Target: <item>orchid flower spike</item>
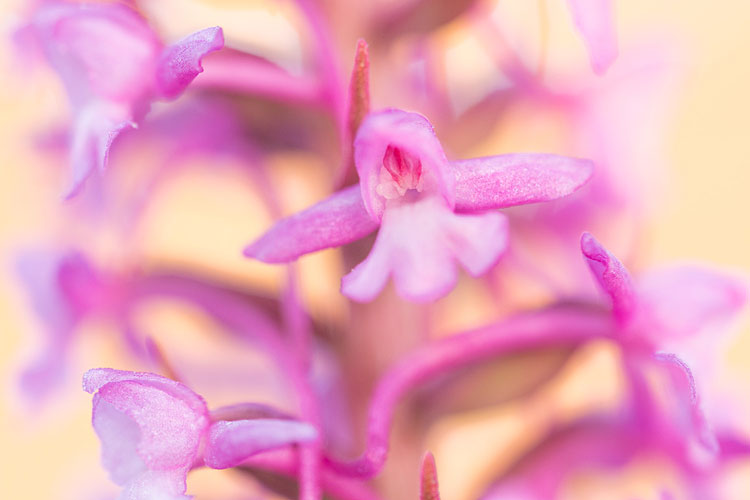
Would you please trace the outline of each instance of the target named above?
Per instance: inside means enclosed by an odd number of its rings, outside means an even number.
[[[126,128],[135,128],[155,99],[173,99],[180,95],[191,81],[202,71],[201,59],[208,53],[222,48],[224,43],[221,27],[213,27],[196,32],[167,47],[138,12],[123,4],[73,4],[58,2],[44,2],[34,15],[28,26],[66,87],[74,113],[74,122],[70,149],[72,173],[65,195],[66,199],[75,196],[94,169],[105,169],[113,141]]]
[[[480,276],[495,264],[507,246],[508,224],[505,216],[491,210],[517,205],[553,200],[574,192],[589,180],[593,169],[590,161],[548,154],[513,154],[455,161],[448,161],[428,119],[422,115],[394,109],[368,114],[359,129],[354,144],[354,158],[361,185],[344,189],[300,213],[281,220],[258,240],[245,249],[245,255],[268,263],[287,263],[309,252],[343,245],[359,239],[380,228],[376,241],[368,257],[342,280],[342,292],[351,299],[362,302],[373,300],[392,276],[398,292],[403,298],[418,302],[435,300],[449,292],[457,280],[456,261],[473,276]]]
[[[102,444],[102,461],[113,481],[123,487],[120,500],[145,500],[150,499],[181,500],[191,498],[185,495],[187,474],[199,460],[202,448],[206,465],[213,468],[232,467],[259,452],[301,442],[306,442],[317,439],[317,431],[309,424],[290,419],[266,418],[242,418],[241,410],[237,420],[212,419],[204,400],[185,385],[159,375],[107,369],[92,369],[83,376],[83,389],[93,395],[93,426]],[[217,415],[239,412],[217,411]]]

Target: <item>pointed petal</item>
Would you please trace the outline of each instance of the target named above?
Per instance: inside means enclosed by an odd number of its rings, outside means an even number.
[[[748,285],[737,278],[710,269],[687,266],[678,266],[650,272],[639,279],[638,290],[653,337],[656,342],[681,339],[700,333],[712,327],[720,327],[729,322],[747,305],[748,295]]]
[[[594,72],[600,75],[606,72],[617,56],[618,52],[612,0],[568,0],[568,6],[577,29],[582,37],[589,53],[590,62]]]
[[[675,429],[676,433],[686,444],[686,452],[692,454],[693,459],[702,460],[703,458],[694,454],[701,452],[713,456],[717,454],[719,450],[718,442],[705,417],[696,387],[695,380],[689,366],[675,354],[660,352],[653,355],[653,359],[665,370],[669,380],[669,385],[665,393],[668,394],[672,403],[663,413],[665,427]],[[695,444],[699,445],[703,450],[696,449]]]
[[[160,94],[167,98],[174,98],[181,94],[197,75],[204,71],[200,61],[206,54],[223,48],[224,44],[223,32],[219,26],[201,30],[186,37],[165,49],[160,59],[156,72],[156,81]]]
[[[301,443],[313,441],[318,438],[317,430],[308,423],[291,420],[263,419],[253,419],[249,420],[223,421],[213,423],[209,430],[208,442],[204,458],[207,465],[212,468],[223,469],[236,466],[246,459],[258,453],[296,443]]]
[[[593,165],[590,161],[562,156],[547,154],[509,154],[450,162],[456,176],[456,210],[467,212],[505,207],[553,200],[571,194],[584,185],[592,177]]]
[[[460,262],[472,276],[479,276],[488,270],[499,258],[507,246],[507,221],[503,215],[497,212],[471,215],[456,215],[446,206],[441,198],[434,196],[419,201],[391,204],[385,213],[379,234],[369,256],[342,280],[342,292],[353,300],[362,301],[372,300],[382,289],[388,278],[392,276],[398,293],[408,300],[420,302],[434,300],[446,294],[456,283],[455,261]]]
[[[271,263],[280,263],[293,261],[302,255],[324,249],[339,246],[359,239],[374,231],[378,225],[371,219],[364,206],[359,186],[355,185],[338,192],[327,199],[299,213],[278,221],[274,226],[259,239],[245,249],[245,256]]]
[[[611,299],[614,317],[621,323],[626,323],[634,317],[637,301],[637,296],[629,273],[621,263],[589,233],[584,233],[581,238],[581,250],[592,273],[595,277],[600,287]]]
[[[440,496],[438,486],[438,482],[437,471],[434,457],[432,453],[428,452],[424,456],[421,468],[420,495],[420,500],[440,500]]]
[[[70,153],[72,167],[71,178],[63,196],[66,200],[72,198],[78,194],[87,178],[95,171],[103,171],[107,166],[110,150],[114,141],[122,131],[128,128],[136,128],[136,124],[132,121],[129,111],[117,105],[110,105],[103,103],[92,103],[77,111]]]

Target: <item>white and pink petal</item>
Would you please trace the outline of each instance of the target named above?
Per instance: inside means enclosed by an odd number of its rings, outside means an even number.
[[[448,293],[457,280],[456,263],[461,263],[472,276],[479,276],[491,268],[507,247],[507,221],[501,213],[489,213],[466,215],[454,214],[438,196],[429,196],[418,200],[395,200],[390,203],[384,214],[382,226],[369,256],[342,280],[342,292],[353,300],[364,301],[372,300],[384,287],[388,279],[392,277],[397,291],[404,298],[415,301],[427,301],[434,300]]]

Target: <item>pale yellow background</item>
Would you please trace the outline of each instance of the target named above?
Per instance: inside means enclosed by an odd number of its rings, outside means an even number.
[[[649,33],[680,41],[685,68],[684,85],[667,137],[669,183],[662,202],[646,234],[643,265],[676,259],[704,260],[750,272],[750,194],[750,61],[750,4],[737,0],[714,1],[625,0],[616,2],[622,46]],[[0,250],[4,263],[0,275],[0,494],[5,499],[71,499],[96,498],[96,491],[113,491],[98,463],[98,444],[90,425],[90,396],[78,390],[78,381],[73,379],[62,395],[40,415],[27,416],[17,401],[15,379],[20,365],[33,350],[35,340],[28,336],[34,325],[6,263],[13,250],[60,232],[57,187],[49,184],[47,176],[49,158],[33,152],[29,137],[67,114],[64,96],[53,78],[44,72],[24,76],[12,70],[10,45],[3,43],[0,55],[0,165],[3,171],[0,186]],[[152,252],[182,256],[190,262],[214,263],[214,269],[239,280],[259,274],[267,283],[278,275],[260,265],[248,263],[239,257],[238,249],[267,223],[265,215],[248,222],[243,214],[259,212],[244,190],[231,189],[230,183],[205,184],[212,181],[204,177],[166,198],[197,218],[181,224],[166,217],[163,230],[154,230]],[[478,475],[470,464],[481,457],[497,457],[491,447],[508,441],[517,424],[504,411],[467,417],[464,421],[443,423],[432,433],[446,500],[468,494],[462,479]],[[728,357],[724,378],[750,388],[750,333],[746,325]],[[90,331],[85,345],[74,351],[73,370],[80,374],[87,368],[117,359],[117,354]],[[560,45],[550,52],[551,60],[559,53],[581,54],[560,0],[549,0],[553,34],[560,31]],[[276,36],[293,51],[296,42],[286,40],[284,28],[275,28],[264,34],[257,21],[250,32],[240,33],[242,25],[235,20],[231,28],[237,36],[255,40],[255,46],[279,47],[266,40]],[[571,374],[560,389],[560,407],[575,406],[583,398],[586,376]],[[323,297],[332,297],[331,301],[313,301],[314,313],[324,316],[340,304],[335,282],[323,283]],[[195,228],[210,230],[213,216],[243,227],[235,233],[217,233],[211,238],[196,238]],[[316,196],[300,189],[311,182],[322,192],[326,182],[314,176],[302,182],[286,181],[288,189],[300,191],[296,203],[303,206]],[[216,200],[201,194],[199,188],[227,189],[222,201],[210,211],[190,209]],[[606,370],[607,348],[582,360],[582,370]],[[12,23],[15,6],[2,2],[0,20]],[[748,499],[750,488],[746,482],[735,490],[732,500]],[[203,472],[190,482],[192,491],[200,494]],[[313,256],[314,262],[330,266],[331,256]],[[737,406],[748,418],[748,397]],[[172,0],[163,5],[186,6],[196,4]],[[530,0],[504,0],[508,3],[524,3]],[[518,22],[535,22],[533,16]]]

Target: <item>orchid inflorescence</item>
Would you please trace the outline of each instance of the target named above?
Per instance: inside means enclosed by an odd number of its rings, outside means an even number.
[[[579,87],[559,87],[507,44],[480,1],[363,2],[364,13],[344,29],[330,15],[342,2],[295,1],[309,44],[309,66],[298,74],[233,44],[220,27],[210,26],[167,43],[147,17],[146,1],[89,3],[42,0],[33,4],[17,34],[21,49],[47,62],[63,82],[71,112],[62,207],[95,231],[115,225],[126,257],[103,259],[84,245],[23,251],[17,261],[17,271],[46,333],[47,346],[21,375],[22,391],[38,404],[59,390],[83,324],[94,317],[112,323],[138,372],[98,367],[83,374],[83,390],[93,395],[93,428],[101,443],[101,462],[126,500],[189,498],[189,474],[198,468],[235,469],[271,490],[303,499],[373,500],[399,494],[380,487],[390,479],[408,494],[419,486],[422,500],[439,500],[438,462],[423,444],[431,408],[446,413],[462,409],[449,387],[473,368],[543,351],[572,352],[598,341],[615,347],[625,388],[616,409],[552,423],[512,466],[483,485],[482,499],[560,499],[569,479],[582,471],[620,468],[644,455],[660,457],[681,479],[680,486],[657,484],[659,498],[715,498],[722,469],[750,455],[750,441],[728,422],[711,419],[723,410],[710,407],[701,378],[717,354],[706,349],[747,304],[747,284],[737,277],[703,267],[685,265],[630,275],[624,264],[588,231],[609,236],[619,217],[642,218],[638,183],[628,163],[639,141],[636,123],[659,111],[647,104],[616,123],[602,117],[627,92],[646,92],[661,85],[663,67],[644,56],[632,67],[618,52],[611,0],[567,0],[572,25],[583,42],[593,71]],[[130,247],[129,231],[148,215],[147,205],[191,157],[239,157],[262,206],[276,221],[243,249],[246,258],[287,267],[279,293],[240,287],[196,269],[158,269]],[[259,353],[275,376],[267,399],[215,405],[209,393],[219,382],[176,358],[169,343],[157,342],[140,327],[144,304],[162,298],[200,311],[248,357],[235,390],[249,377],[262,386],[265,379],[251,366]],[[504,47],[494,61],[508,82],[469,110],[452,110],[448,92],[429,71],[440,59],[428,42],[440,28],[463,19],[491,44]],[[504,105],[515,100],[560,113],[570,128],[570,142],[562,152],[475,155],[484,132],[503,116]],[[319,156],[334,167],[327,171],[332,193],[303,210],[288,214],[268,159],[293,149]],[[295,261],[310,253],[341,246],[341,294],[347,299],[348,317],[340,322],[314,314],[300,284],[304,271]],[[469,282],[502,313],[484,325],[438,337],[431,322],[437,308],[463,313],[443,297],[467,293]],[[127,189],[115,174],[120,142],[137,148],[155,144],[167,151],[135,189]],[[381,475],[392,448],[415,447],[422,466]],[[521,370],[524,378],[540,380],[508,398],[524,399],[559,372],[564,361],[544,377],[534,363]],[[532,285],[544,287],[543,300],[513,308],[514,294]],[[414,439],[392,444],[396,419],[409,419]],[[403,402],[423,401],[423,411],[395,412]],[[494,404],[492,380],[485,381],[482,406]],[[355,61],[348,80],[339,71],[352,49]],[[221,359],[208,359],[212,376],[230,368]],[[404,70],[404,46],[415,64]],[[352,46],[337,46],[356,31]],[[191,384],[209,389],[200,396]],[[269,105],[271,113],[250,112]]]

